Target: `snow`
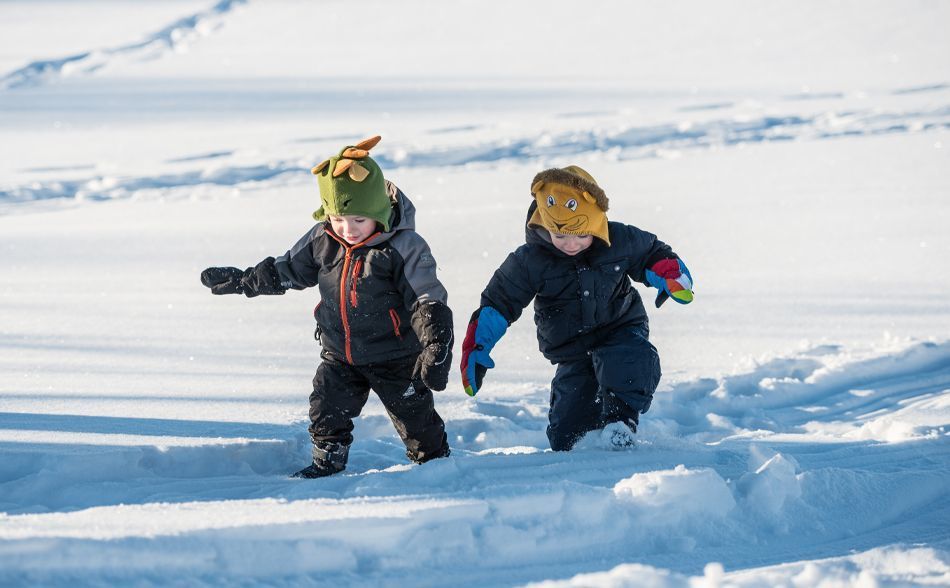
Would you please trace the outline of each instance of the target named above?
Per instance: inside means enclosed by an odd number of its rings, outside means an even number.
[[[0,586],[77,585],[840,586],[950,585],[950,281],[947,271],[950,120],[950,6],[932,2],[673,3],[603,2],[584,10],[570,2],[395,2],[185,1],[142,3],[0,2],[0,450]],[[419,230],[434,250],[460,333],[491,273],[522,240],[529,179],[544,166],[578,164],[589,170],[611,197],[611,217],[655,232],[685,258],[696,281],[696,302],[648,310],[665,377],[630,450],[612,451],[596,431],[569,453],[551,453],[544,432],[552,367],[540,357],[530,316],[515,324],[493,352],[496,363],[477,398],[466,397],[456,375],[435,401],[447,424],[452,457],[411,466],[382,406],[373,398],[357,421],[349,468],[322,481],[286,477],[308,461],[307,399],[318,350],[312,336],[313,290],[266,298],[211,297],[197,277],[209,265],[246,266],[287,249],[310,226],[317,193],[308,169],[344,144],[379,132],[385,137],[374,152],[386,172],[416,203]]]

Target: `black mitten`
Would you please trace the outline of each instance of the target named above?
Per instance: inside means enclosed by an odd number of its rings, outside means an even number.
[[[275,264],[275,258],[269,257],[255,266],[242,271],[234,267],[214,267],[205,269],[201,275],[201,281],[207,287],[211,288],[213,294],[243,294],[248,297],[254,297],[260,295],[280,295],[285,293],[286,289],[281,283]]]
[[[201,274],[201,280],[202,284],[211,289],[212,293],[216,295],[233,294],[239,294],[243,293],[243,288],[241,282],[244,271],[234,267],[212,267],[204,270]]]
[[[275,265],[275,258],[269,256],[255,266],[244,271],[244,275],[242,279],[242,285],[244,294],[248,297],[253,297],[259,295],[281,295],[286,292],[286,288],[281,284],[278,272]]]
[[[440,391],[446,388],[451,364],[453,337],[453,323],[451,310],[440,302],[428,302],[418,306],[412,317],[413,328],[423,346],[414,368],[413,378],[420,380],[430,389]]]
[[[420,380],[431,390],[440,391],[446,388],[448,380],[448,376],[451,366],[451,340],[448,345],[438,342],[431,343],[425,347],[417,358],[413,374],[413,379]]]

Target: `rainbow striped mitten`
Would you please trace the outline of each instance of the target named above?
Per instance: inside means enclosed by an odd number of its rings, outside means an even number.
[[[669,297],[679,303],[688,305],[693,299],[693,282],[689,271],[681,259],[669,258],[658,261],[646,271],[647,282],[659,291],[655,303],[656,307],[660,307]]]

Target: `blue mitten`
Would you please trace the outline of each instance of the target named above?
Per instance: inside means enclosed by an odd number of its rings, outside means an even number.
[[[509,325],[507,320],[493,307],[485,306],[475,312],[468,326],[462,348],[461,374],[463,386],[467,394],[474,397],[481,387],[483,378],[487,371],[495,365],[489,354],[495,345],[505,333]]]

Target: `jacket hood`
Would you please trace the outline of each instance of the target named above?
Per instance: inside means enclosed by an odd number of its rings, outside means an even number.
[[[405,230],[415,230],[415,218],[416,210],[414,205],[404,193],[394,184],[386,179],[385,184],[387,193],[392,203],[392,210],[389,224],[391,230],[382,232],[366,244],[371,246],[384,242],[392,238],[397,232]]]

